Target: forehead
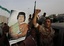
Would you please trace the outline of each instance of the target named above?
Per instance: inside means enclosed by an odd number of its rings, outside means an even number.
[[[45,21],[52,21],[50,19],[46,19]]]
[[[24,15],[19,15],[19,17],[24,17]]]

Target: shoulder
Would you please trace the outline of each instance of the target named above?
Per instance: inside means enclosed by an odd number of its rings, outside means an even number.
[[[28,26],[28,24],[26,23],[24,23],[21,25]]]
[[[21,27],[28,27],[28,24],[26,23],[24,23],[19,26]]]

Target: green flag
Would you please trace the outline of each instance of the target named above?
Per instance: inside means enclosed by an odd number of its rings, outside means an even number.
[[[7,11],[9,13],[10,13],[12,12],[7,9],[1,6],[0,7],[1,9]]]

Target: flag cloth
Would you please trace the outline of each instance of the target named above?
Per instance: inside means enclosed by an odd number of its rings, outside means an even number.
[[[12,12],[7,9],[1,6],[0,7],[1,9],[7,11],[9,13],[10,13]]]

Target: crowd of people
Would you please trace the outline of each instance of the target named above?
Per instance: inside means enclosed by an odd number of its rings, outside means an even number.
[[[0,32],[1,32],[1,30],[3,31],[3,37],[5,35],[5,37],[8,36],[9,37],[9,36],[12,36],[10,38],[12,37],[13,39],[19,39],[19,38],[25,37],[26,38],[20,41],[20,42],[17,42],[17,43],[11,46],[54,46],[53,39],[55,35],[55,32],[54,29],[51,27],[51,19],[49,17],[45,17],[46,16],[46,13],[43,14],[42,18],[39,17],[39,15],[38,15],[41,11],[40,9],[35,9],[35,13],[32,15],[30,14],[28,20],[29,20],[28,24],[25,23],[26,17],[25,15],[26,13],[25,12],[20,12],[18,13],[17,20],[18,20],[18,23],[15,24],[19,26],[19,29],[17,29],[17,31],[15,31],[15,33],[13,33],[14,32],[14,30],[12,30],[13,28],[12,27],[16,25],[12,25],[10,28],[5,22],[4,25],[1,28]],[[7,44],[9,43],[10,44],[9,42],[7,42],[8,40],[6,41]],[[5,43],[2,43],[5,44],[4,46],[7,46]],[[1,36],[0,37],[2,37],[1,33],[0,34]],[[9,36],[7,34],[9,34]],[[3,46],[3,45],[0,45]],[[7,45],[10,46],[10,45]],[[15,27],[16,28],[16,27]],[[5,38],[4,38],[5,39]],[[8,38],[7,38],[8,39]],[[0,40],[1,41],[1,40]],[[4,42],[4,41],[3,41]]]

